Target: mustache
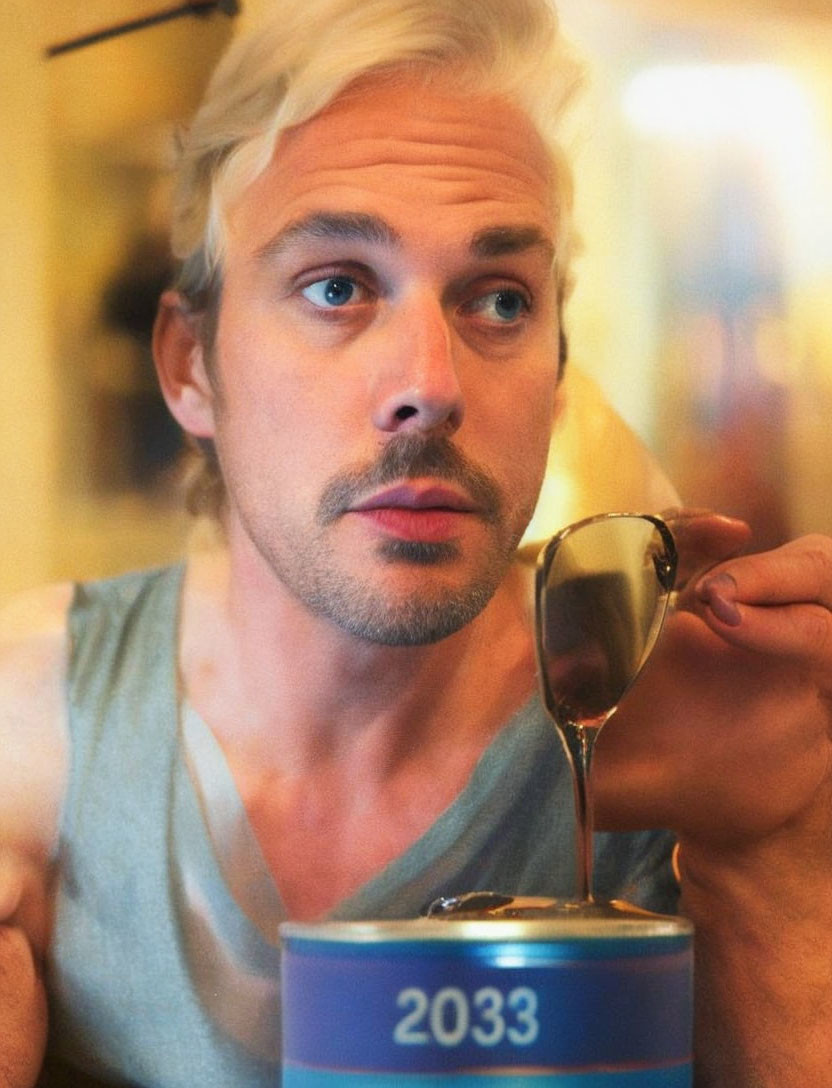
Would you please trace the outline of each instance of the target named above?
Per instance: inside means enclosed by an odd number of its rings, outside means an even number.
[[[476,506],[478,516],[489,523],[499,521],[503,506],[500,489],[492,477],[474,464],[446,437],[424,437],[414,434],[407,434],[390,440],[374,463],[345,471],[332,478],[325,487],[318,505],[317,520],[322,525],[329,525],[369,492],[404,479],[431,476],[459,485]]]

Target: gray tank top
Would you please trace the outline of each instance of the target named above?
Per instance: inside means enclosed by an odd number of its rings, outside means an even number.
[[[47,971],[51,1006],[49,1057],[109,1082],[155,1088],[275,1088],[279,1083],[279,925],[287,916],[250,827],[225,759],[211,732],[192,710],[180,706],[177,679],[177,616],[183,569],[178,566],[77,587],[70,615],[71,652],[68,695],[72,758],[59,847],[55,928]],[[434,898],[481,888],[521,894],[570,895],[573,889],[573,823],[570,779],[563,752],[535,699],[510,720],[483,755],[463,792],[416,843],[328,915],[331,919],[413,918]],[[596,875],[599,890],[659,910],[674,910],[676,891],[669,863],[671,840],[663,833],[597,836]]]

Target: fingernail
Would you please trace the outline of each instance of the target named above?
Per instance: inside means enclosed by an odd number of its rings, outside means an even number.
[[[739,626],[741,622],[741,614],[735,602],[737,590],[737,585],[733,577],[726,573],[721,573],[712,577],[705,578],[697,587],[697,594],[710,608],[713,614],[722,622],[729,626]]]

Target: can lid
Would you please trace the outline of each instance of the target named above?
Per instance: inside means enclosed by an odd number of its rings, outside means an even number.
[[[422,918],[409,920],[341,921],[314,923],[284,922],[280,927],[281,938],[361,944],[375,944],[389,942],[499,942],[512,941],[551,942],[587,939],[602,940],[677,938],[691,936],[693,929],[692,924],[683,918],[659,915],[640,917],[583,917],[577,916],[540,919],[496,919]]]

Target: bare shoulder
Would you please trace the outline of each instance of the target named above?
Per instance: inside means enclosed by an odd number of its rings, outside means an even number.
[[[64,629],[74,590],[72,583],[64,582],[40,586],[20,592],[10,597],[0,599],[0,647],[20,640]]]
[[[67,617],[73,590],[68,583],[27,591],[7,601],[0,609],[0,752],[0,849],[22,851],[32,858],[47,858],[54,844],[68,761],[65,698],[64,694],[68,644]]]
[[[10,715],[20,713],[27,707],[31,711],[37,711],[48,693],[56,694],[64,679],[68,643],[67,619],[73,592],[72,584],[63,583],[41,587],[18,594],[0,605],[0,729],[9,724]]]

